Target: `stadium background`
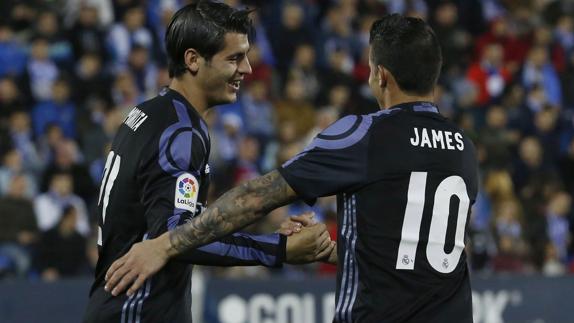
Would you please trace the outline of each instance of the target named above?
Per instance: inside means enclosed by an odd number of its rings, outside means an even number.
[[[520,289],[532,283],[539,291],[565,293],[563,298],[573,297],[574,254],[572,197],[574,187],[574,0],[529,0],[521,1],[495,0],[358,0],[226,1],[229,5],[259,7],[254,16],[256,31],[249,57],[254,72],[244,81],[238,102],[213,109],[204,116],[211,129],[212,146],[210,161],[213,177],[210,200],[241,182],[271,170],[305,147],[313,136],[342,115],[377,111],[377,105],[368,91],[368,34],[371,23],[380,15],[393,12],[422,17],[434,27],[443,50],[444,64],[436,95],[438,108],[471,136],[479,150],[481,189],[471,215],[468,249],[470,265],[478,285],[496,287],[495,280],[504,277],[511,288]],[[15,319],[19,304],[11,294],[21,293],[20,302],[26,302],[26,290],[85,302],[86,290],[97,257],[94,209],[105,155],[116,129],[133,106],[154,95],[169,82],[162,36],[170,16],[186,2],[179,0],[1,0],[0,11],[0,321]],[[317,276],[332,282],[335,268],[327,265],[308,265],[271,270],[261,267],[226,268],[195,268],[204,286],[230,278],[266,289],[271,278],[279,284],[292,281],[299,286],[314,282]],[[248,228],[252,232],[272,232],[285,217],[310,209],[300,203],[274,211],[262,221]],[[323,198],[312,208],[318,219],[327,223],[335,239],[335,199]],[[72,284],[76,295],[63,292]],[[540,317],[557,312],[546,308]],[[79,321],[79,317],[70,316],[62,321]],[[497,293],[477,297],[497,299]]]

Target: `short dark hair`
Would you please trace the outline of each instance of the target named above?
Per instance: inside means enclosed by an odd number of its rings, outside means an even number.
[[[184,60],[184,54],[187,49],[192,48],[208,61],[219,51],[223,49],[224,45],[224,35],[229,32],[234,32],[242,34],[252,35],[253,31],[252,23],[249,15],[253,10],[245,9],[239,10],[231,7],[223,3],[206,0],[199,0],[184,7],[177,11],[174,15],[166,30],[165,39],[166,48],[168,56],[168,68],[170,77],[178,77],[185,73],[187,69]]]
[[[442,63],[442,56],[440,46],[437,38],[432,28],[421,19],[412,17],[407,17],[397,14],[387,15],[373,23],[370,33],[370,43],[372,50],[372,61],[376,66],[381,65],[391,72],[397,82],[400,89],[406,92],[421,95],[429,94],[433,89],[438,79]]]

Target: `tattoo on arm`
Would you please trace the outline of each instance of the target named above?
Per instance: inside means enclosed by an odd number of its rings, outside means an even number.
[[[192,249],[211,242],[235,231],[255,221],[274,209],[292,202],[298,198],[295,193],[277,170],[275,170],[267,174],[247,182],[229,191],[217,200],[200,215],[191,221],[172,230],[169,234],[172,255],[179,255]]]

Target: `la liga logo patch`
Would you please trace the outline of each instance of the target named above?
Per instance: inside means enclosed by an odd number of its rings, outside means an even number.
[[[196,209],[198,196],[199,184],[196,178],[192,174],[188,173],[183,173],[177,178],[175,192],[174,204],[175,208],[180,209],[186,210],[194,213]]]
[[[190,198],[197,193],[197,189],[195,184],[191,178],[186,177],[178,183],[179,192],[186,198]]]

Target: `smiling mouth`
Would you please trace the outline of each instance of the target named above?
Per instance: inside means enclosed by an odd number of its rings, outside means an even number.
[[[233,88],[236,91],[238,91],[240,87],[241,81],[242,80],[234,80],[236,81],[232,81],[228,82],[229,86]]]

